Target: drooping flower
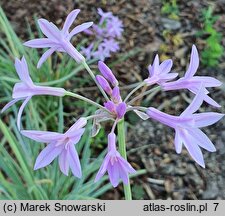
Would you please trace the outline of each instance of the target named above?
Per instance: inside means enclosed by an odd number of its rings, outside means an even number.
[[[199,146],[211,152],[216,151],[215,147],[209,139],[199,128],[214,124],[221,119],[225,115],[220,113],[210,112],[193,114],[198,110],[202,103],[204,98],[204,92],[202,88],[200,90],[192,102],[180,116],[173,116],[162,112],[156,109],[151,107],[147,110],[147,114],[148,114],[150,118],[154,119],[170,127],[174,128],[175,132],[175,138],[174,143],[177,154],[181,153],[183,143],[186,148],[191,156],[200,166],[205,167],[203,156]]]
[[[109,177],[110,181],[113,186],[113,187],[117,187],[120,179],[122,180],[124,184],[128,184],[129,182],[129,178],[128,174],[137,172],[132,168],[132,167],[120,154],[116,149],[116,136],[113,132],[108,135],[108,152],[96,176],[95,181],[96,183],[106,172],[107,170]]]
[[[20,123],[23,110],[31,98],[32,96],[39,95],[47,95],[60,96],[64,96],[66,92],[66,90],[62,88],[50,87],[39,86],[34,84],[30,77],[28,68],[26,60],[23,56],[21,60],[20,60],[16,58],[15,61],[15,65],[16,71],[18,75],[20,78],[21,82],[15,84],[14,89],[13,87],[13,92],[12,96],[13,100],[6,104],[3,108],[1,112],[3,112],[13,105],[13,104],[17,102],[17,101],[24,100],[24,101],[19,110],[17,120],[17,125],[20,131]]]
[[[160,64],[159,61],[159,57],[157,54],[154,60],[153,65],[149,65],[148,67],[149,73],[149,78],[148,78],[144,80],[148,85],[152,85],[158,83],[156,84],[161,85],[168,81],[169,81],[177,77],[178,73],[169,73],[171,70],[173,64],[172,60],[169,59],[164,61]]]
[[[59,156],[59,165],[60,169],[64,175],[68,175],[69,169],[70,168],[74,176],[81,178],[82,175],[80,162],[75,146],[80,140],[85,130],[83,127],[85,126],[87,122],[86,118],[81,118],[71,126],[64,134],[60,133],[52,132],[41,131],[29,130],[24,130],[20,132],[25,136],[38,142],[43,142],[48,144],[40,153],[37,158],[34,166],[34,170],[42,168],[50,164],[55,158]]]
[[[208,95],[209,91],[208,93],[207,87],[216,87],[221,85],[222,83],[218,80],[212,77],[206,76],[194,76],[198,68],[199,64],[199,58],[197,49],[195,45],[193,45],[192,48],[190,63],[188,69],[185,74],[185,76],[181,78],[176,81],[170,82],[163,84],[163,89],[167,91],[168,90],[187,89],[192,92],[192,93],[197,94],[200,88],[201,84],[201,82],[204,88],[204,98],[203,100],[209,104],[216,107],[220,107],[220,105],[210,97]]]
[[[70,12],[70,13],[67,17],[63,27],[60,31],[53,23],[48,21],[45,19],[39,19],[38,22],[40,28],[43,33],[47,38],[35,39],[25,42],[24,45],[29,47],[38,48],[50,48],[43,54],[38,63],[37,67],[40,68],[41,66],[52,53],[56,51],[62,52],[66,52],[67,53],[79,63],[85,60],[84,59],[84,58],[70,42],[71,38],[75,35],[89,28],[93,23],[94,22],[87,22],[77,26],[70,32],[69,31],[70,28],[80,11],[81,10],[77,9]]]

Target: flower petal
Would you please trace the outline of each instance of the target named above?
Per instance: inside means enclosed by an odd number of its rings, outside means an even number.
[[[191,78],[196,72],[198,68],[199,64],[199,57],[197,49],[195,45],[193,45],[192,48],[190,63],[188,69],[185,74],[185,78]]]
[[[104,175],[107,170],[108,164],[110,159],[110,155],[108,154],[107,154],[103,161],[103,162],[95,178],[94,182],[96,182]]]
[[[205,168],[204,158],[203,157],[202,153],[200,149],[196,143],[195,141],[196,141],[192,136],[191,137],[187,131],[182,131],[181,135],[182,137],[183,142],[188,151],[191,156],[198,164],[204,168]]]
[[[51,22],[50,22],[47,20],[42,18],[38,20],[38,23],[44,35],[50,39],[53,39],[57,41],[61,39],[61,33],[57,27]]]
[[[217,102],[207,95],[204,95],[204,101],[213,106],[219,108],[222,106],[217,103]]]
[[[92,23],[94,22],[87,22],[85,23],[84,23],[75,27],[69,34],[68,39],[69,40],[75,35],[87,29],[94,24]]]
[[[16,98],[18,99],[14,99],[6,104],[2,109],[1,112],[2,113],[12,106],[14,104],[20,100],[24,99],[22,98]]]
[[[173,63],[171,59],[169,59],[164,61],[160,64],[159,68],[160,74],[162,74],[169,73],[171,70]]]
[[[212,112],[205,112],[207,113],[202,113],[194,114],[192,115],[195,121],[195,126],[198,127],[203,127],[211,125],[215,123],[221,119],[224,115],[224,114]]]
[[[35,163],[34,170],[36,170],[46,166],[50,164],[62,151],[64,147],[63,145],[59,146],[56,147],[54,142],[49,144],[40,152],[40,153],[37,158]]]
[[[83,117],[80,118],[68,129],[66,133],[69,133],[75,131],[84,127],[87,123],[87,119]]]
[[[182,150],[182,140],[179,129],[176,129],[175,132],[175,137],[174,141],[175,149],[177,154],[180,154]]]
[[[42,67],[41,66],[53,52],[55,52],[57,48],[55,47],[51,47],[53,48],[48,49],[41,57],[38,62],[37,67],[38,68]]]
[[[79,9],[74,9],[76,10],[71,11],[67,17],[63,26],[63,30],[62,28],[63,33],[68,32],[69,30],[69,29],[76,18],[80,11]]]
[[[59,166],[61,171],[64,175],[68,176],[69,168],[68,153],[68,151],[64,150],[63,150],[59,156]]]
[[[180,116],[189,116],[198,110],[203,102],[205,96],[204,89],[201,85],[200,89],[195,97],[189,106],[182,112]]]
[[[40,39],[36,39],[30,40],[24,43],[24,45],[29,47],[36,48],[46,48],[51,47],[56,45],[57,44],[48,38],[42,38]]]
[[[113,186],[113,187],[117,187],[119,183],[120,176],[119,175],[119,171],[118,162],[116,162],[112,165],[111,163],[108,167],[108,173],[110,181]]]
[[[80,161],[76,150],[74,146],[75,145],[69,145],[68,148],[68,153],[69,165],[74,176],[78,177],[79,178],[83,177],[82,176]]]
[[[55,142],[61,139],[63,139],[63,134],[54,132],[43,131],[31,130],[22,130],[21,133],[22,134],[27,137],[38,142],[42,142],[47,143],[54,142],[55,140]]]
[[[211,152],[215,152],[216,150],[215,146],[213,144],[210,140],[200,129],[196,128],[194,129],[192,129],[188,130],[189,134],[193,136],[194,140],[195,138],[197,142],[194,143],[196,143],[203,148]]]
[[[32,85],[33,87],[33,82],[30,77],[28,68],[27,63],[25,57],[22,57],[21,62],[17,57],[15,60],[15,66],[17,73],[21,80],[22,81],[27,84],[27,85],[31,87]]]
[[[206,76],[195,76],[191,79],[194,81],[196,81],[200,83],[202,82],[205,88],[206,87],[217,87],[223,85],[221,84],[223,83],[218,80],[212,77]]]
[[[22,104],[19,110],[17,118],[17,126],[20,131],[21,118],[22,114],[22,113],[26,105],[29,101],[31,98],[32,97],[27,97],[23,103]]]

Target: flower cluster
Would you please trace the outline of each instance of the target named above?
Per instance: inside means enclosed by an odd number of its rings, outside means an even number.
[[[148,67],[150,76],[139,84],[123,99],[119,87],[119,83],[110,68],[102,61],[98,61],[98,67],[101,74],[95,76],[87,64],[84,58],[70,42],[71,37],[91,26],[92,22],[85,23],[75,27],[69,34],[69,29],[80,10],[74,10],[67,17],[62,30],[59,30],[54,24],[43,19],[38,20],[41,29],[47,38],[36,39],[26,42],[25,45],[36,48],[43,48],[50,47],[39,60],[38,67],[55,51],[64,52],[68,53],[73,59],[85,67],[99,88],[106,100],[102,105],[80,95],[67,91],[63,88],[49,87],[45,87],[34,84],[30,77],[28,67],[24,57],[20,60],[16,58],[15,63],[15,67],[18,75],[21,81],[14,86],[12,96],[13,100],[7,104],[2,110],[3,112],[19,100],[24,100],[18,112],[17,124],[20,131],[23,135],[38,142],[46,143],[47,145],[40,153],[35,162],[34,169],[39,169],[48,165],[58,156],[59,167],[63,174],[68,175],[70,168],[74,176],[82,178],[82,169],[75,146],[80,140],[85,131],[85,127],[88,120],[93,120],[93,126],[92,137],[96,136],[101,126],[101,122],[109,120],[113,122],[111,130],[108,136],[108,144],[107,153],[94,181],[98,181],[107,171],[109,176],[110,181],[115,188],[121,179],[124,184],[129,184],[129,174],[136,172],[126,159],[126,153],[117,150],[116,141],[121,132],[118,129],[118,135],[116,136],[115,129],[124,119],[125,114],[129,111],[133,111],[144,120],[151,119],[155,120],[174,129],[175,131],[174,145],[177,153],[181,153],[183,143],[190,155],[200,166],[205,167],[203,156],[200,147],[212,152],[216,151],[215,147],[206,135],[199,129],[215,123],[225,115],[215,112],[195,113],[204,101],[207,103],[216,107],[220,107],[218,103],[208,96],[209,92],[206,88],[220,86],[221,82],[214,78],[205,76],[194,76],[199,65],[199,59],[196,47],[193,45],[191,54],[191,58],[189,66],[184,76],[175,81],[171,81],[178,76],[178,73],[171,72],[172,64],[172,60],[165,60],[160,65],[158,55],[156,55],[153,64]],[[61,97],[67,95],[83,100],[99,108],[94,115],[79,118],[65,133],[61,133],[31,130],[21,130],[21,118],[24,107],[32,97],[39,95],[49,95]],[[178,116],[173,116],[160,111],[153,107],[132,106],[135,100],[159,88],[164,91],[187,89],[196,95],[193,100],[187,108]],[[105,14],[100,8],[98,11],[101,16],[100,27],[95,25],[93,26],[99,37],[111,37],[107,42],[108,44],[112,43],[112,38],[120,37],[122,30],[122,23],[109,12]],[[159,85],[129,100],[134,93],[143,86],[152,87],[152,85]],[[93,46],[92,43],[89,47],[91,53]],[[110,49],[114,46],[109,45]],[[92,30],[89,34],[93,34]]]
[[[119,51],[119,44],[117,40],[121,38],[122,36],[123,28],[123,24],[121,20],[110,12],[105,12],[100,8],[98,8],[98,13],[101,17],[101,18],[98,24],[93,24],[92,26],[92,30],[89,29],[85,31],[86,33],[90,35],[94,35],[96,38],[96,43],[92,42],[88,47],[82,47],[81,52],[85,55],[87,60],[88,59],[95,58],[100,60],[103,61],[107,58],[110,57],[111,53]]]

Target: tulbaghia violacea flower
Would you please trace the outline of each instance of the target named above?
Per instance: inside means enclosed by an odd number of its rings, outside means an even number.
[[[26,60],[23,56],[21,60],[20,60],[16,58],[15,63],[16,72],[20,78],[21,82],[15,84],[14,89],[13,87],[13,91],[12,98],[14,99],[4,106],[1,112],[3,112],[10,107],[15,103],[20,100],[24,100],[24,101],[19,110],[17,120],[17,125],[20,130],[20,123],[23,110],[28,102],[31,98],[32,96],[37,95],[47,95],[60,96],[64,96],[66,91],[66,90],[62,88],[50,87],[39,86],[34,84],[30,77],[28,68]]]
[[[175,138],[174,143],[177,154],[181,153],[182,148],[182,144],[184,144],[192,158],[200,165],[203,167],[205,167],[203,156],[199,146],[211,152],[216,151],[215,147],[209,139],[199,128],[214,124],[222,118],[225,115],[223,114],[213,112],[199,113],[193,114],[198,110],[202,103],[204,98],[204,92],[201,88],[198,94],[197,94],[192,102],[180,116],[173,116],[162,112],[156,109],[151,107],[147,110],[147,114],[148,114],[150,118],[154,119],[170,127],[174,128],[175,132]]]
[[[29,130],[24,130],[20,132],[25,136],[38,142],[43,142],[48,144],[40,153],[35,162],[34,169],[35,170],[42,168],[50,164],[55,158],[59,156],[59,161],[58,159],[60,169],[64,175],[68,175],[69,169],[70,168],[74,176],[81,178],[82,174],[81,167],[78,155],[74,145],[79,142],[85,130],[83,127],[85,126],[87,122],[86,118],[81,118],[71,126],[64,134],[60,133],[52,132],[41,131]]]
[[[128,174],[134,173],[136,172],[132,167],[120,154],[116,149],[116,136],[113,132],[108,135],[108,152],[96,176],[95,181],[96,183],[106,172],[107,170],[109,177],[110,181],[114,188],[118,186],[120,178],[122,180],[124,184],[128,184],[129,180],[129,178]]]
[[[153,65],[149,65],[148,68],[149,74],[149,78],[145,79],[145,81],[148,85],[152,85],[158,83],[156,84],[161,85],[168,81],[169,81],[177,77],[178,73],[169,73],[171,70],[173,63],[171,59],[170,59],[163,61],[160,65],[159,61],[159,57],[157,54],[154,60]]]
[[[60,31],[53,23],[48,21],[45,19],[40,19],[39,18],[38,23],[43,34],[48,38],[35,39],[25,42],[24,45],[35,48],[50,48],[43,54],[38,63],[37,67],[40,68],[41,66],[52,53],[56,51],[68,53],[75,61],[79,63],[85,60],[84,58],[70,42],[71,38],[75,35],[89,28],[93,23],[94,22],[87,22],[77,26],[70,32],[69,31],[70,28],[77,16],[80,11],[81,10],[77,9],[71,12],[67,17],[63,27]]]
[[[220,107],[220,105],[210,97],[208,95],[209,91],[208,93],[207,87],[217,87],[221,85],[222,83],[218,80],[212,77],[206,76],[194,76],[198,68],[199,64],[199,57],[197,49],[195,45],[193,45],[192,48],[190,63],[188,69],[185,74],[184,77],[181,78],[176,81],[170,82],[163,84],[163,89],[167,91],[168,90],[187,89],[192,92],[192,93],[197,94],[200,88],[201,84],[203,85],[204,89],[204,98],[203,100],[209,104],[216,107]]]
[[[119,47],[119,43],[113,39],[112,38],[110,39],[104,39],[104,42],[103,40],[102,45],[106,51],[104,52],[110,52],[108,53],[112,52],[116,52],[120,49]]]
[[[123,30],[123,24],[122,22],[118,17],[114,16],[113,17],[112,16],[106,24],[107,34],[108,37],[118,38],[121,38]]]
[[[113,15],[112,12],[105,12],[100,8],[97,9],[99,16],[100,14],[101,18],[99,22],[99,25],[102,25],[105,20],[110,18],[114,16]]]

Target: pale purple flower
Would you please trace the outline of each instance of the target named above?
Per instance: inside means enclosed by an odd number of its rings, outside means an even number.
[[[183,77],[175,81],[163,84],[163,89],[167,91],[168,90],[187,89],[192,92],[192,93],[197,94],[200,88],[201,84],[201,82],[204,88],[204,98],[203,100],[209,104],[216,107],[220,107],[220,105],[210,97],[208,95],[209,91],[208,93],[207,87],[216,87],[221,85],[222,83],[218,80],[212,77],[206,76],[194,76],[198,68],[199,64],[199,58],[197,49],[195,45],[193,45],[192,48],[190,63],[188,69]]]
[[[93,48],[94,44],[92,43],[86,48],[82,47],[81,49],[81,53],[85,55],[87,60],[90,60],[92,57],[93,52]]]
[[[112,12],[105,12],[100,8],[97,9],[98,13],[101,17],[99,24],[100,25],[102,25],[104,21],[112,17],[113,17],[113,16]]]
[[[153,65],[149,65],[148,67],[149,73],[149,78],[145,79],[145,81],[148,85],[152,85],[158,83],[156,84],[161,85],[168,81],[169,81],[177,77],[178,73],[169,73],[171,70],[173,64],[172,60],[169,59],[164,61],[160,64],[159,61],[159,57],[157,54],[154,60]]]
[[[37,67],[39,68],[53,52],[57,51],[61,52],[65,52],[67,53],[79,63],[85,60],[84,58],[70,42],[71,38],[75,35],[81,32],[90,27],[93,23],[94,22],[87,22],[77,26],[71,31],[69,33],[69,30],[72,24],[80,11],[81,10],[77,9],[71,12],[67,17],[63,27],[60,31],[53,23],[48,21],[45,19],[40,19],[39,18],[38,23],[43,34],[48,38],[34,39],[26,42],[23,44],[29,47],[40,48],[50,48],[43,54],[38,63]]]
[[[199,146],[211,152],[216,151],[215,147],[209,139],[199,128],[214,124],[221,119],[225,115],[220,113],[210,112],[193,114],[198,110],[202,103],[204,98],[204,93],[202,88],[200,90],[192,102],[180,116],[173,116],[162,112],[156,109],[151,107],[147,110],[147,114],[148,114],[150,118],[154,119],[170,127],[174,128],[175,132],[175,138],[174,143],[177,154],[181,153],[183,143],[186,148],[191,156],[200,166],[205,167],[203,156]]]
[[[109,52],[116,52],[120,49],[119,46],[118,42],[116,41],[112,38],[108,39],[104,39],[102,43],[102,46]]]
[[[122,22],[118,17],[114,16],[112,17],[107,21],[106,26],[108,38],[109,37],[121,38],[123,30],[123,24]]]
[[[48,165],[57,157],[59,157],[59,167],[63,174],[68,175],[69,169],[70,168],[74,176],[81,178],[82,174],[81,167],[78,155],[74,145],[79,142],[85,130],[83,127],[85,126],[87,122],[86,118],[81,118],[76,122],[63,134],[62,133],[50,132],[30,130],[24,130],[20,132],[25,136],[38,142],[43,142],[48,144],[40,153],[37,158],[34,166],[34,170],[42,168]]]
[[[3,108],[1,112],[3,112],[13,105],[15,103],[20,100],[24,100],[19,110],[17,120],[17,125],[20,131],[20,124],[22,113],[27,103],[28,103],[32,96],[39,95],[47,95],[60,96],[64,96],[66,92],[66,90],[62,88],[50,87],[39,86],[34,84],[30,77],[26,60],[23,56],[21,60],[20,60],[16,58],[15,61],[15,65],[16,71],[18,75],[20,78],[21,82],[15,84],[14,89],[13,87],[13,92],[12,96],[13,100],[6,104]]]
[[[100,61],[99,60],[98,65],[99,70],[104,77],[114,86],[117,86],[118,85],[118,81],[115,77],[114,75],[110,69],[104,62]]]
[[[102,45],[101,43],[98,47],[98,49],[94,52],[93,53],[93,57],[102,61],[106,60],[105,59],[105,58],[110,57],[110,52],[102,46]]]
[[[116,149],[116,136],[113,132],[108,135],[108,152],[96,176],[95,181],[96,183],[106,172],[107,170],[109,177],[110,181],[113,186],[113,187],[117,187],[120,179],[122,180],[124,184],[128,184],[129,182],[129,178],[128,174],[130,173],[134,173],[136,172],[132,167],[120,154]]]

